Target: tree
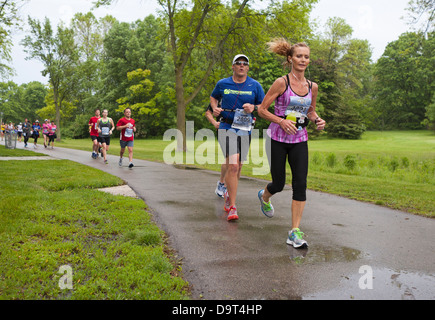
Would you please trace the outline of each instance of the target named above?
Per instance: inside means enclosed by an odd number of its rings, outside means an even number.
[[[371,50],[367,41],[350,38],[354,30],[341,18],[330,18],[326,24],[325,32],[312,41],[312,80],[318,83],[319,87],[318,107],[323,117],[327,122],[327,133],[333,136],[354,139],[360,137],[365,128],[359,113],[364,110],[371,101],[368,89],[370,76]]]
[[[178,151],[186,150],[186,132],[185,123],[187,106],[192,103],[206,85],[208,79],[217,65],[224,63],[228,64],[235,53],[243,50],[245,53],[257,51],[264,46],[265,28],[268,13],[274,14],[274,17],[278,17],[279,13],[299,9],[288,1],[283,1],[281,5],[270,6],[270,11],[256,12],[249,8],[249,0],[233,1],[225,6],[224,1],[214,0],[207,1],[201,0],[184,1],[176,0],[157,0],[162,8],[161,19],[167,29],[168,48],[174,68],[173,73],[175,85],[175,98],[177,109],[177,127],[180,133],[177,138]],[[302,1],[294,1],[303,8],[309,7],[318,0]],[[111,4],[114,0],[97,0],[96,6]],[[281,33],[288,29],[281,19],[279,25]],[[307,14],[305,10],[300,16]]]
[[[137,69],[127,74],[127,76],[130,86],[127,91],[127,96],[121,98],[116,101],[120,104],[118,111],[123,112],[127,108],[129,108],[138,115],[147,115],[149,120],[148,123],[152,122],[159,110],[156,106],[155,98],[150,97],[154,84],[149,78],[151,71],[147,70]],[[137,136],[146,135],[145,133],[141,132],[141,128],[148,128],[147,124],[138,123],[138,131]]]
[[[376,106],[380,113],[382,122],[386,128],[393,129],[423,129],[422,122],[425,118],[426,106],[430,105],[435,87],[434,79],[435,61],[433,56],[434,42],[434,33],[429,34],[427,39],[420,33],[409,32],[401,35],[398,40],[392,42],[387,46],[383,55],[376,64],[374,73],[376,77],[375,96],[376,94]]]
[[[85,14],[81,13],[77,13],[72,20],[71,25],[74,35],[74,41],[77,47],[78,55],[77,66],[74,75],[74,79],[75,86],[72,94],[77,105],[77,113],[84,114],[93,115],[95,108],[99,106],[101,102],[101,97],[97,94],[102,85],[102,77],[104,65],[104,39],[109,31],[117,20],[111,16],[108,16],[98,19],[90,12]]]
[[[427,34],[428,32],[435,31],[434,27],[435,25],[435,0],[411,0],[408,5],[407,11],[409,11],[409,24],[414,25],[421,23],[421,30],[423,34]]]
[[[58,140],[61,140],[61,115],[62,103],[68,99],[74,87],[73,77],[78,57],[77,49],[74,40],[74,35],[73,30],[67,28],[62,25],[58,26],[56,36],[53,32],[50,21],[47,17],[42,25],[38,20],[29,17],[28,20],[31,30],[29,35],[25,37],[22,43],[26,48],[24,51],[29,55],[26,59],[36,59],[42,62],[44,66],[42,73],[43,76],[48,76],[50,85],[53,92],[53,99],[56,112],[56,124],[58,128]]]
[[[15,0],[1,0],[0,3],[0,78],[3,78],[14,73],[12,69],[8,64],[12,61],[11,53],[12,43],[11,34],[13,29],[21,28],[20,23],[20,19],[18,14],[18,10],[21,5],[25,3],[25,1]]]

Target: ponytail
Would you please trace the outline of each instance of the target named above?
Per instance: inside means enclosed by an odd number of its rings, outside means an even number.
[[[283,38],[277,38],[267,43],[267,44],[269,48],[269,51],[281,56],[288,58],[289,56],[292,57],[296,48],[300,47],[304,47],[309,48],[309,46],[305,43],[301,42],[293,45]],[[285,66],[290,66],[290,64],[286,58]]]

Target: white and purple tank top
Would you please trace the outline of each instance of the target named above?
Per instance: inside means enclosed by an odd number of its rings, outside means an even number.
[[[284,118],[286,115],[286,111],[295,111],[307,116],[310,107],[312,102],[312,83],[307,81],[309,86],[309,92],[304,96],[300,96],[294,92],[291,88],[289,79],[287,74],[287,90],[275,100],[275,115]],[[308,141],[308,134],[305,126],[294,135],[287,134],[277,123],[271,123],[267,131],[268,136],[275,141],[292,144],[304,142]]]

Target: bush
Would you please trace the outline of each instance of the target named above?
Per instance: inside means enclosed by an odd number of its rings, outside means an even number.
[[[335,154],[336,153],[330,153],[326,158],[326,162],[327,166],[332,168],[335,167],[335,166],[337,162],[337,158]]]
[[[353,170],[356,168],[357,163],[354,155],[347,155],[344,160],[344,165],[347,169],[352,171]]]
[[[388,164],[388,167],[390,171],[395,172],[398,167],[399,167],[399,163],[397,159],[398,158],[393,158],[393,160],[392,158]]]

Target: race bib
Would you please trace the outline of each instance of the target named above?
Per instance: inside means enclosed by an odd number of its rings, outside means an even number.
[[[126,128],[124,136],[127,138],[129,138],[133,136],[133,129],[131,128]]]
[[[109,135],[110,130],[109,127],[102,127],[101,131],[102,129],[102,135]]]
[[[309,124],[309,120],[308,117],[306,115],[296,111],[287,110],[285,114],[286,115],[286,119],[289,120],[296,122],[296,124],[295,125],[299,132]]]
[[[247,113],[242,109],[237,109],[235,112],[232,128],[247,131],[251,131],[252,127],[252,120],[251,115]]]

